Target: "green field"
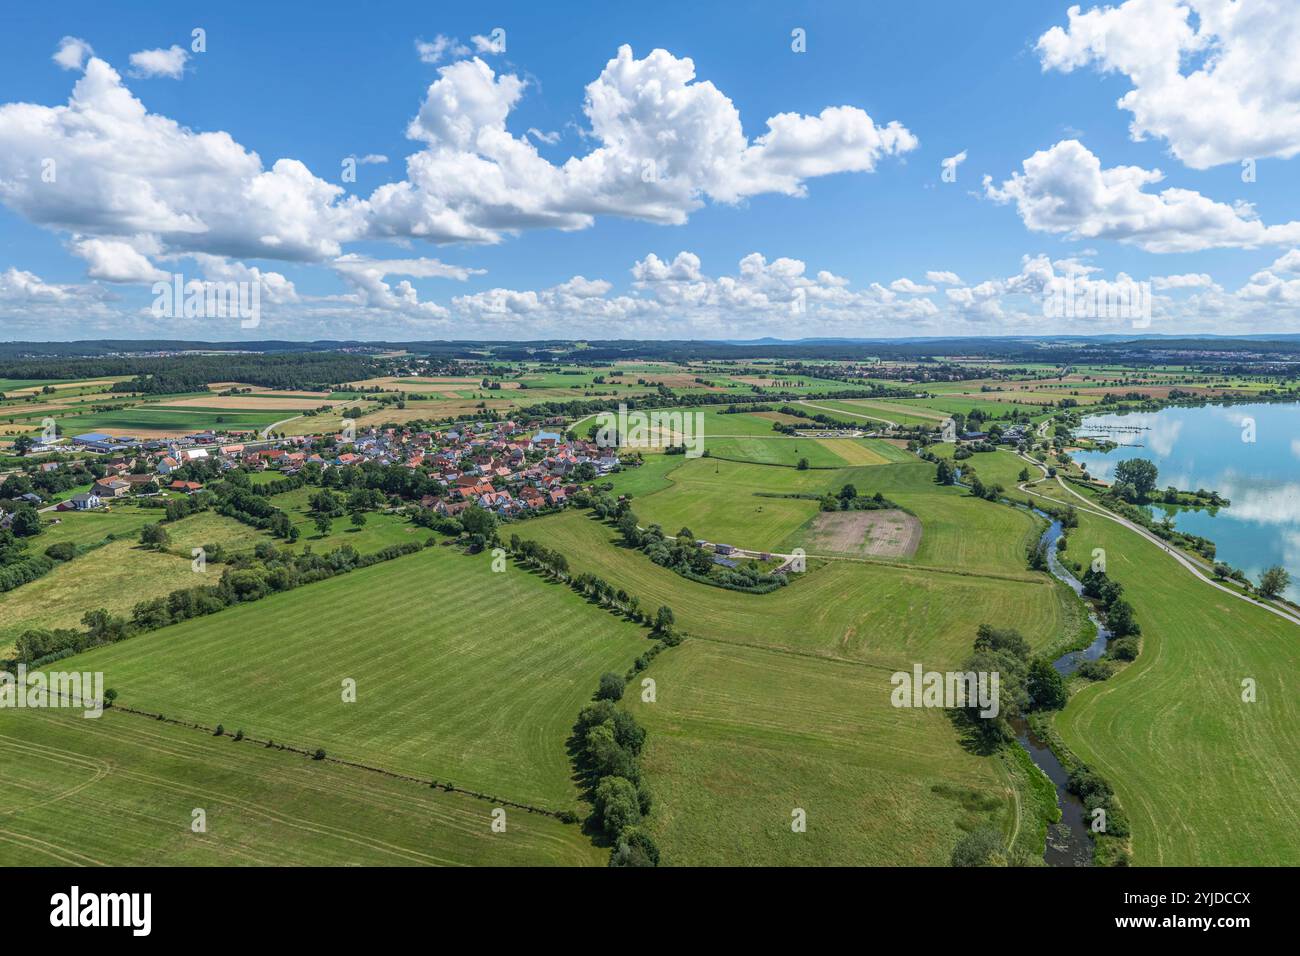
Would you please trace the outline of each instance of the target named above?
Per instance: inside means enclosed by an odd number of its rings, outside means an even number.
[[[206,574],[195,573],[190,558],[145,549],[130,539],[121,539],[60,564],[44,576],[0,595],[0,648],[6,647],[25,630],[77,627],[86,611],[104,608],[115,614],[129,616],[132,608],[138,601],[165,596],[172,590],[215,582],[220,573],[219,566],[211,566]]]
[[[195,407],[162,408],[156,405],[141,405],[116,411],[61,417],[57,419],[60,430],[67,435],[101,431],[113,434],[129,434],[135,431],[144,432],[162,430],[181,432],[194,432],[206,430],[256,430],[295,415],[292,410],[276,410],[210,409]]]
[[[965,753],[942,711],[890,707],[890,669],[838,663],[692,639],[658,658],[649,672],[657,683],[656,702],[630,705],[651,735],[642,761],[658,800],[650,823],[666,865],[945,865],[963,829],[990,822],[1010,836],[1016,825],[1016,803],[999,762]],[[792,833],[792,811],[806,811],[807,831]],[[989,809],[966,810],[963,799]]]
[[[310,497],[321,490],[314,486],[305,486],[298,489],[269,497],[269,502],[287,514],[292,524],[299,529],[300,539],[293,548],[300,551],[307,547],[318,553],[324,553],[346,544],[363,554],[375,552],[389,545],[424,540],[428,535],[427,529],[421,529],[399,514],[380,511],[368,512],[366,524],[359,529],[353,526],[346,515],[333,519],[331,531],[323,536],[316,528],[310,509]],[[277,545],[285,546],[285,542],[281,541]]]
[[[934,466],[912,459],[906,463],[823,470],[798,470],[701,458],[686,460],[666,477],[671,487],[638,496],[633,507],[643,524],[658,523],[672,535],[685,525],[697,536],[753,550],[785,552],[807,543],[802,530],[820,511],[816,500],[765,496],[772,494],[835,494],[844,484],[852,483],[861,495],[878,492],[914,512],[923,524],[922,543],[910,563],[960,570],[1025,575],[1025,549],[1037,534],[1039,525],[1026,513],[970,497],[963,489],[934,484]],[[891,445],[876,444],[896,452]]]
[[[130,639],[77,657],[67,666],[103,671],[123,704],[301,746],[351,760],[556,810],[576,807],[578,797],[565,744],[577,714],[606,670],[622,673],[647,646],[646,631],[593,608],[570,591],[516,567],[494,574],[489,553],[471,558],[440,546],[412,555]],[[341,702],[343,680],[356,680],[357,702]]]
[[[1038,646],[1077,626],[1048,577],[1024,572],[1019,580],[964,572],[919,570],[899,565],[836,560],[812,565],[805,576],[775,592],[758,596],[693,582],[621,545],[617,530],[575,510],[530,521],[518,534],[564,552],[573,571],[589,571],[639,597],[643,607],[672,606],[679,625],[689,633],[732,643],[763,646],[822,657],[883,663],[906,660],[953,659],[967,652],[979,623],[998,621],[1018,628]]]
[[[877,427],[886,420],[903,426],[918,426],[933,427],[941,424],[945,417],[937,412],[926,414],[924,409],[914,409],[904,406],[880,401],[855,399],[833,400],[814,399],[806,402],[803,407],[811,414],[824,413],[834,415],[841,412],[840,417],[846,420],[861,421],[864,428]]]
[[[1215,590],[1198,580],[1155,545],[1111,521],[1080,512],[1080,528],[1072,534],[1068,553],[1076,560],[1086,559],[1097,546],[1106,549],[1108,573],[1123,584],[1143,630],[1143,648],[1138,660],[1114,678],[1079,691],[1055,723],[1074,753],[1098,769],[1112,783],[1131,821],[1133,861],[1140,865],[1300,865],[1300,805],[1294,797],[1300,784],[1300,704],[1295,685],[1300,662],[1295,625]],[[1257,702],[1242,702],[1242,681],[1249,677],[1257,683]]]
[[[4,766],[5,785],[0,792],[0,866],[191,865],[252,866],[569,865],[602,865],[605,855],[575,827],[549,817],[508,809],[506,833],[490,832],[492,803],[298,755],[111,711],[92,721],[67,711],[0,710],[0,765]],[[206,833],[191,831],[194,809],[206,813]]]

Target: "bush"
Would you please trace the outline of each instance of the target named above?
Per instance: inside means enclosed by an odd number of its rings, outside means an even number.
[[[48,546],[45,550],[45,555],[54,560],[61,562],[71,560],[76,557],[77,551],[76,546],[69,542],[61,542]]]
[[[1139,644],[1136,637],[1126,637],[1109,642],[1108,655],[1113,659],[1125,661],[1135,660],[1139,652]]]
[[[1077,673],[1088,680],[1101,681],[1108,679],[1114,672],[1114,666],[1111,662],[1104,660],[1084,661],[1079,667]]]
[[[986,826],[970,831],[959,840],[952,853],[950,864],[955,867],[978,867],[995,865],[995,858],[1001,857],[1005,852],[1001,835],[995,828]]]
[[[649,834],[636,825],[625,828],[611,854],[609,865],[613,867],[651,867],[658,866],[660,859],[659,849]]]
[[[614,701],[621,699],[625,690],[625,680],[620,676],[611,672],[605,672],[600,678],[598,691],[596,695],[598,699]]]

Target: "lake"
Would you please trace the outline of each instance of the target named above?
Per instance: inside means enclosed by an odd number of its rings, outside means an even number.
[[[1232,501],[1230,507],[1212,511],[1151,506],[1157,520],[1169,513],[1178,529],[1216,541],[1217,559],[1242,569],[1254,583],[1265,568],[1279,563],[1291,573],[1293,583],[1286,594],[1292,601],[1300,598],[1300,405],[1259,403],[1168,408],[1155,412],[1085,416],[1079,435],[1109,438],[1122,446],[1108,453],[1080,452],[1073,457],[1095,477],[1111,481],[1116,463],[1133,457],[1150,460],[1159,468],[1158,489],[1172,485],[1184,490],[1215,490]]]

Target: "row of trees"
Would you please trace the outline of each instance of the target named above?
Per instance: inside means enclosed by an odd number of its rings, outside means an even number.
[[[40,666],[92,647],[113,643],[150,630],[220,611],[229,606],[258,600],[270,594],[281,592],[419,551],[426,545],[416,541],[393,545],[372,554],[362,556],[347,544],[326,554],[297,553],[263,542],[251,553],[232,556],[217,583],[173,590],[166,596],[136,603],[129,618],[98,609],[87,612],[82,619],[82,629],[27,629],[16,640],[14,663]]]

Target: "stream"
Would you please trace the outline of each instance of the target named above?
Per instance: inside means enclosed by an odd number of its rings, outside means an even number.
[[[1033,733],[1022,718],[1013,722],[1019,743],[1026,749],[1034,763],[1051,779],[1056,789],[1062,816],[1060,821],[1048,826],[1045,860],[1050,866],[1089,866],[1091,861],[1092,843],[1082,801],[1067,789],[1068,773],[1047,744]],[[1045,544],[1049,567],[1052,574],[1082,597],[1083,586],[1059,559],[1056,544],[1064,532],[1061,523],[1044,512],[1035,509],[1036,513],[1052,522],[1040,540]],[[1109,632],[1090,610],[1089,617],[1097,629],[1097,637],[1086,648],[1066,653],[1052,663],[1054,667],[1063,677],[1074,673],[1084,661],[1098,659],[1105,651]]]

